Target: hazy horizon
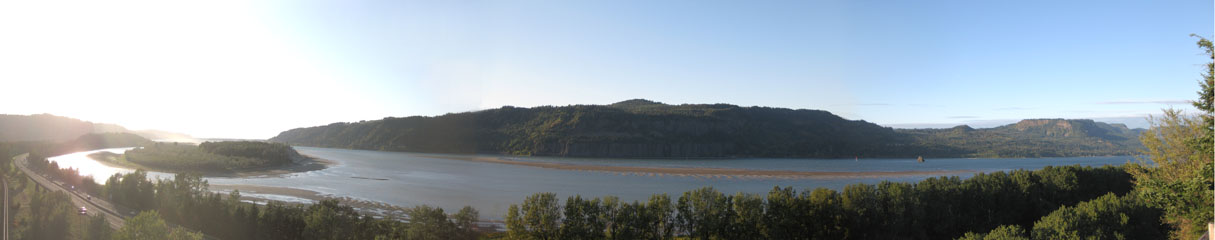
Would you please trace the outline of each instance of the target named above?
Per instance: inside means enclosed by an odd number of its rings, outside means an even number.
[[[608,104],[637,97],[672,104],[726,103],[739,105],[824,110],[852,120],[864,120],[886,126],[951,126],[969,124],[973,127],[1032,118],[1105,119],[1140,127],[1136,121],[1170,106],[1194,112],[1190,104],[1204,59],[1191,33],[1212,37],[1212,1],[1127,3],[1123,2],[996,2],[870,3],[845,1],[754,3],[673,1],[669,2],[395,2],[391,1],[273,2],[214,1],[195,3],[145,1],[52,3],[19,1],[0,3],[0,29],[9,36],[0,40],[0,80],[7,91],[0,95],[0,113],[24,115],[46,113],[100,123],[115,123],[131,129],[153,129],[184,133],[203,138],[269,138],[286,129],[391,117],[426,116],[511,106]]]

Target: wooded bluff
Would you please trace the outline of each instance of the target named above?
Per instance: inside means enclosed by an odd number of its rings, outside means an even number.
[[[395,151],[441,153],[487,153],[521,155],[584,157],[646,158],[790,157],[795,158],[908,157],[1051,157],[1133,155],[1141,146],[1137,137],[1143,129],[1128,129],[1125,125],[1100,123],[1090,120],[1034,119],[994,128],[974,129],[964,125],[948,129],[895,129],[860,120],[848,120],[825,111],[763,107],[743,107],[727,104],[693,104],[671,105],[640,99],[635,99],[607,105],[544,106],[528,108],[506,106],[502,108],[429,117],[419,116],[333,124],[284,131],[269,141],[306,146]]]

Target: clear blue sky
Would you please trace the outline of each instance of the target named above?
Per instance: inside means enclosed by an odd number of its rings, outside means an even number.
[[[1203,57],[1189,34],[1214,35],[1212,1],[319,1],[169,3],[143,2],[56,4],[21,2],[0,3],[0,30],[7,32],[0,42],[0,55],[0,79],[11,94],[0,94],[0,113],[49,113],[140,128],[159,128],[205,137],[267,138],[291,128],[396,116],[433,115],[498,107],[611,103],[636,97],[668,103],[719,103],[827,110],[844,117],[900,127],[949,126],[959,124],[989,125],[1028,118],[1138,119],[1170,106],[1192,110],[1185,101],[1195,99]],[[62,95],[53,102],[23,101],[49,93]]]

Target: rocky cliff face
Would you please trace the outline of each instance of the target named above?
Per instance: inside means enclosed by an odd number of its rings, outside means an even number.
[[[1031,134],[1039,134],[1049,137],[1091,137],[1109,140],[1125,140],[1129,136],[1137,136],[1139,131],[1137,130],[1128,129],[1125,124],[1108,124],[1086,119],[1028,119],[1009,126],[1001,127],[1014,129],[1021,132]]]

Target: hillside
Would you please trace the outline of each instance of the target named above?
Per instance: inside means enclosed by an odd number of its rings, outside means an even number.
[[[1028,119],[1016,123],[993,128],[974,129],[964,125],[948,129],[900,129],[896,131],[917,139],[916,149],[949,149],[944,151],[954,153],[940,155],[971,157],[1043,157],[1078,156],[1135,155],[1142,146],[1137,138],[1144,129],[1130,129],[1122,124],[1108,124],[1085,119],[1072,120],[1060,119]]]
[[[284,131],[270,140],[296,145],[376,150],[445,153],[502,153],[506,154],[587,157],[654,158],[741,157],[796,157],[819,158],[883,157],[1011,157],[1129,155],[1137,145],[1137,132],[1119,126],[1084,120],[1028,120],[1008,126],[978,130],[969,128],[897,130],[858,120],[847,120],[826,111],[761,107],[743,107],[727,104],[694,104],[670,105],[646,100],[636,99],[608,105],[545,106],[530,108],[510,107],[429,117],[419,116],[335,124]]]
[[[129,133],[138,135],[144,138],[155,140],[186,141],[194,141],[192,137],[184,134],[155,130],[131,130],[115,124],[96,123],[65,117],[46,114],[24,115],[16,115],[0,114],[0,142],[35,141],[52,141],[52,142],[73,140],[83,135],[93,133]]]
[[[6,142],[19,141],[62,141],[74,139],[88,133],[94,132],[94,127],[92,123],[71,118],[62,117],[46,114],[38,114],[34,115],[0,115],[0,141]]]
[[[720,157],[743,156],[800,157],[836,157],[883,151],[882,145],[901,139],[892,129],[861,121],[847,120],[823,111],[738,106],[725,104],[668,105],[640,100],[633,100],[610,105],[582,105],[559,107],[546,106],[531,108],[506,107],[482,111],[450,114],[434,117],[389,118],[355,123],[336,123],[325,126],[294,129],[282,133],[269,140],[307,146],[421,152],[466,153],[505,153],[509,154],[596,157]]]
[[[35,141],[13,142],[4,142],[2,146],[29,152],[33,155],[40,156],[56,156],[75,152],[108,148],[118,148],[142,146],[152,142],[151,141],[137,135],[128,133],[89,133],[67,141]],[[0,152],[4,152],[1,148]]]

